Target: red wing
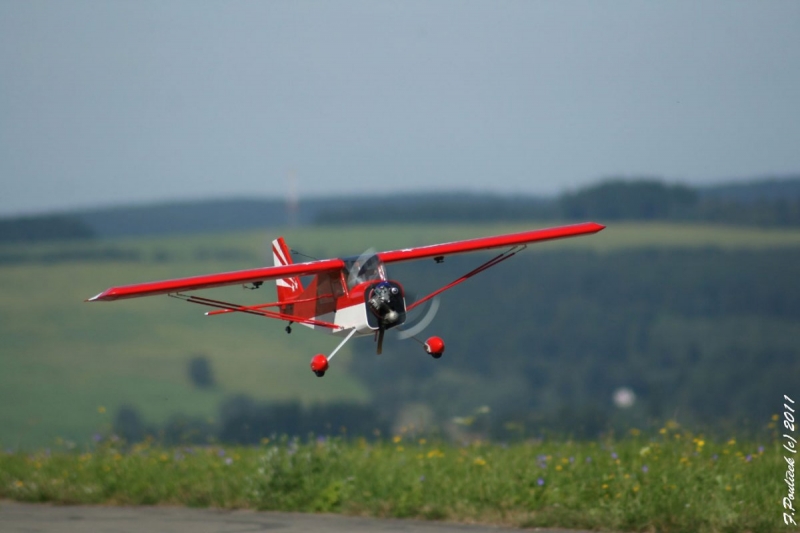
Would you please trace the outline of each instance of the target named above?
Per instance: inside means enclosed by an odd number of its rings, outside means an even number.
[[[329,259],[318,261],[222,273],[169,280],[143,283],[110,288],[86,301],[104,301],[181,292],[230,285],[236,285],[282,278],[286,277],[310,275],[328,271],[338,270],[344,267],[344,262],[340,259]]]
[[[385,263],[405,261],[498,248],[520,245],[536,242],[583,235],[597,233],[606,227],[602,225],[591,222],[572,225],[529,231],[518,233],[479,238],[474,239],[377,253],[378,257]]]

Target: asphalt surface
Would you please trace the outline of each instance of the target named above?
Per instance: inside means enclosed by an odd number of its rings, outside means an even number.
[[[360,533],[365,532],[402,533],[509,533],[521,530],[494,526],[466,525],[408,520],[380,519],[334,515],[244,511],[232,511],[170,507],[57,506],[43,504],[29,504],[0,501],[0,532],[5,533],[196,533],[240,533],[263,532],[290,533]],[[539,533],[565,533],[564,530],[535,529]]]

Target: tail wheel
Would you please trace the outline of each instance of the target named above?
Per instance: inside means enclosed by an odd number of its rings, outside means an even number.
[[[313,357],[311,361],[310,366],[312,370],[318,377],[322,377],[328,369],[329,365],[328,358],[322,354],[318,354]]]
[[[433,336],[428,338],[424,345],[426,352],[430,354],[433,358],[438,359],[442,356],[445,348],[444,340],[437,336]]]

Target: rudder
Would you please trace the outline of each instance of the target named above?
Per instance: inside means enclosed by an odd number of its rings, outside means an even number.
[[[299,277],[295,276],[293,277],[281,278],[276,280],[277,297],[279,302],[289,301],[300,295],[303,291],[303,286]],[[294,264],[288,247],[282,237],[279,237],[272,242],[273,260],[275,266],[282,266]]]

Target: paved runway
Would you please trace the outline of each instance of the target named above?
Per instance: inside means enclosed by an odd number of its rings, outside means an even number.
[[[44,504],[25,504],[5,501],[0,503],[0,530],[4,533],[139,533],[250,533],[261,532],[294,533],[359,533],[370,532],[393,533],[508,533],[521,530],[490,526],[449,524],[411,520],[389,520],[335,515],[242,511],[228,511],[171,507],[112,507],[90,506],[55,506]],[[537,533],[560,533],[556,530],[536,529]]]

